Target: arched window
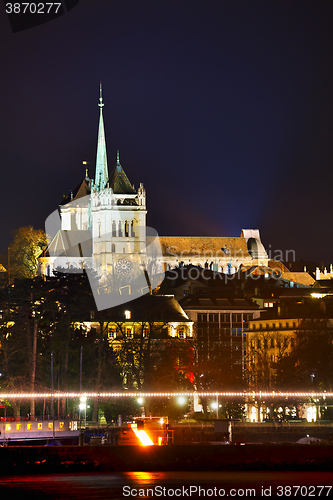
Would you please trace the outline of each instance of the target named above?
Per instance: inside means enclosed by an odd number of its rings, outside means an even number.
[[[116,223],[114,220],[112,223],[112,237],[116,237],[117,236],[116,231]]]
[[[129,235],[129,226],[128,221],[125,221],[125,237],[128,237]]]
[[[116,249],[114,242],[111,246],[111,252],[114,253],[115,253]]]
[[[50,265],[47,265],[47,276],[50,277]]]
[[[121,221],[119,221],[118,228],[118,236],[121,237],[122,237],[122,228]]]
[[[134,220],[132,220],[131,223],[131,237],[135,237],[134,222]]]

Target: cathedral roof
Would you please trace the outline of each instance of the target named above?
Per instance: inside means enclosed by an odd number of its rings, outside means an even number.
[[[58,257],[62,256],[73,257],[91,257],[92,253],[92,243],[91,232],[87,230],[85,231],[75,231],[59,230],[43,254],[43,257],[51,256],[52,257],[56,256]]]
[[[134,188],[131,184],[119,161],[119,152],[117,152],[117,162],[115,167],[110,176],[109,181],[109,185],[112,189],[115,194],[135,194],[136,192]]]
[[[291,281],[297,284],[300,284],[304,286],[311,286],[315,283],[315,279],[307,272],[283,272],[281,276],[281,280]]]
[[[71,202],[72,201],[81,198],[85,196],[90,195],[91,191],[90,186],[90,181],[87,177],[83,179],[83,180],[69,195],[64,197],[60,205],[64,205]]]
[[[245,238],[241,237],[176,237],[172,236],[170,237],[160,236],[159,238],[162,249],[162,252],[165,257],[170,256],[176,256],[180,258],[185,258],[206,255],[208,261],[212,260],[214,257],[223,258],[221,257],[232,258],[236,257],[245,258],[251,258],[249,254]],[[192,264],[196,264],[194,260]]]

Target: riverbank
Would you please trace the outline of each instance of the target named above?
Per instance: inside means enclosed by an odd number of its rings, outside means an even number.
[[[48,447],[27,446],[21,447],[0,447],[1,475],[71,472],[98,471],[116,472],[121,471],[173,471],[177,470],[190,471],[243,471],[247,470],[304,471],[333,471],[333,445],[299,445],[293,444],[277,445],[267,444],[259,445],[255,444],[242,446],[230,445],[195,445],[179,445],[146,447],[136,446],[70,446]]]

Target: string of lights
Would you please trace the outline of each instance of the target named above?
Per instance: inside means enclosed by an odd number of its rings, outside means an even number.
[[[9,399],[31,399],[50,398],[54,397],[55,399],[64,398],[79,398],[84,397],[93,399],[96,398],[121,398],[125,397],[136,398],[164,397],[169,398],[182,396],[183,397],[209,397],[236,398],[286,398],[290,397],[309,398],[324,398],[333,397],[333,392],[275,392],[277,391],[267,392],[262,391],[256,392],[132,392],[127,391],[123,392],[82,392],[29,393],[24,392],[18,393],[0,393],[0,400]]]

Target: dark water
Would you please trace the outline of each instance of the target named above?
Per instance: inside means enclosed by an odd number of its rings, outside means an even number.
[[[16,476],[0,478],[0,499],[40,499],[77,500],[93,499],[100,500],[111,499],[115,500],[129,498],[178,498],[182,499],[189,498],[193,499],[210,498],[311,498],[333,498],[333,489],[328,488],[333,484],[333,473],[325,472],[268,472],[252,471],[250,472],[164,472],[90,473],[60,474]]]

